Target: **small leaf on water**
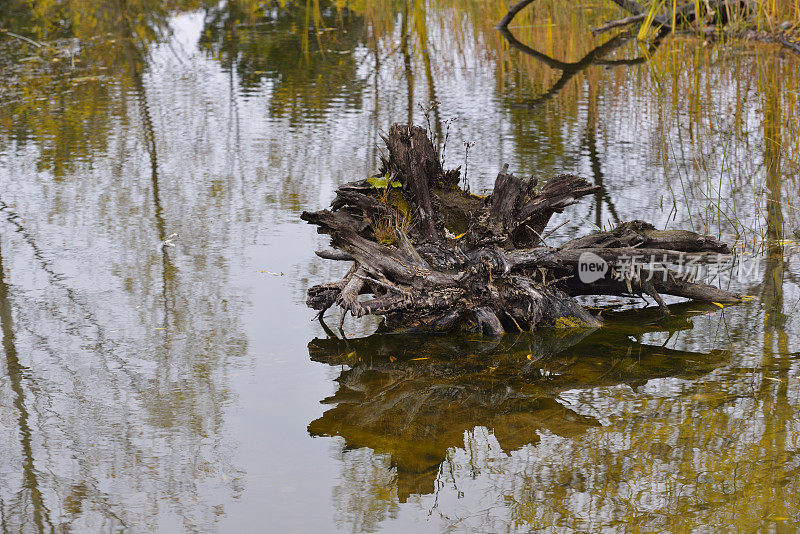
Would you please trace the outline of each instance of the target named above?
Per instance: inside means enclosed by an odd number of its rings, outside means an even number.
[[[530,354],[528,354],[527,357],[528,360],[532,360],[532,353]]]
[[[389,358],[390,362],[395,362],[396,360],[397,359],[393,356],[390,356]]]

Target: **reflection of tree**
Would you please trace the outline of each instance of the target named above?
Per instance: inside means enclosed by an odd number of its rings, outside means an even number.
[[[401,39],[400,46],[403,58],[404,71],[404,75],[406,83],[407,97],[407,102],[406,104],[408,116],[407,123],[412,125],[414,113],[414,78],[412,66],[411,55],[409,44],[410,39],[409,30],[409,21],[408,2],[406,2],[402,15],[401,32]]]
[[[653,41],[647,54],[638,58],[628,59],[605,59],[609,54],[631,40],[627,34],[619,34],[589,51],[580,60],[573,62],[566,62],[555,59],[528,46],[518,41],[508,29],[499,30],[512,47],[527,55],[532,57],[553,69],[561,71],[561,75],[551,88],[538,97],[525,100],[515,106],[533,108],[542,104],[556,95],[579,73],[593,66],[613,67],[618,66],[631,66],[643,63],[652,55],[659,46],[664,33],[660,34],[659,38]]]
[[[589,92],[586,132],[584,142],[590,162],[590,167],[594,185],[601,187],[595,194],[595,203],[594,207],[595,215],[594,223],[599,228],[603,228],[602,210],[603,202],[607,203],[609,211],[613,219],[613,223],[617,225],[622,222],[615,206],[609,195],[604,182],[604,176],[597,144],[599,132],[598,127],[600,122],[598,114],[598,92],[595,88]]]
[[[49,511],[45,506],[36,471],[32,449],[32,435],[22,382],[23,374],[26,370],[20,363],[17,353],[12,315],[12,309],[3,264],[2,250],[0,248],[0,326],[2,333],[2,347],[5,354],[7,374],[13,394],[13,405],[18,413],[18,428],[21,450],[23,455],[22,466],[24,485],[24,492],[29,492],[31,518],[38,533],[45,533],[45,523],[49,525],[49,530],[54,529],[49,519]],[[7,503],[7,508],[0,503],[0,509],[3,513],[3,517],[0,521],[0,526],[6,527],[6,514],[11,510],[24,510],[29,509],[25,502],[26,498],[24,494],[19,494],[16,502]],[[24,514],[20,513],[20,525],[25,525]]]
[[[541,430],[565,437],[573,437],[598,424],[596,420],[568,409],[557,398],[563,391],[623,384],[638,385],[656,377],[689,377],[705,374],[728,359],[727,352],[692,353],[631,341],[630,336],[655,331],[673,331],[690,327],[690,321],[674,318],[659,323],[646,311],[635,325],[618,325],[593,333],[506,336],[497,340],[432,337],[415,338],[379,335],[357,340],[313,340],[309,345],[311,359],[333,365],[348,365],[338,378],[338,391],[324,402],[337,405],[309,425],[311,435],[343,436],[347,448],[367,447],[388,454],[397,470],[397,495],[402,502],[411,494],[426,494],[434,491],[434,482],[450,448],[462,445],[464,433],[479,425],[490,428],[504,450],[511,451],[538,441]]]
[[[763,401],[762,416],[765,425],[762,441],[763,450],[771,451],[771,459],[775,465],[774,476],[776,480],[787,480],[786,466],[791,458],[787,451],[787,436],[790,432],[795,414],[790,401],[789,385],[791,365],[783,359],[788,355],[787,317],[784,307],[784,281],[787,268],[783,247],[784,227],[781,163],[781,77],[772,75],[763,81],[763,94],[766,184],[767,194],[765,210],[767,246],[764,276],[761,291],[762,302],[765,310],[763,339],[765,367],[769,370],[775,370],[770,377],[763,376],[760,386]],[[787,517],[790,512],[786,493],[781,485],[776,485],[774,491],[775,515]]]
[[[643,54],[628,58],[621,55],[629,53],[630,44],[636,42],[627,34],[620,34],[598,44],[585,33],[575,32],[573,24],[561,19],[563,14],[553,13],[554,23],[564,29],[551,37],[548,33],[532,30],[521,40],[507,29],[499,31],[500,45],[509,47],[510,76],[514,79],[503,98],[509,111],[508,116],[520,165],[535,173],[540,173],[542,168],[563,168],[564,160],[578,157],[575,151],[581,141],[574,139],[567,143],[566,131],[578,120],[579,111],[585,102],[584,90],[595,80],[602,85],[598,97],[601,101],[610,98],[619,99],[617,95],[612,96],[615,76],[608,71],[617,67],[634,67],[645,64],[662,43],[657,38]],[[597,173],[599,166],[592,149],[596,142],[596,132],[611,122],[611,117],[594,116],[597,124],[589,124],[584,144],[589,152],[591,168],[597,185],[602,185],[602,176]],[[554,49],[578,58],[574,60],[556,58],[548,49]],[[610,198],[605,190],[599,193],[595,219],[600,213],[600,204]],[[613,217],[614,207],[609,203]],[[555,100],[554,106],[546,105]]]
[[[0,258],[0,318],[8,381],[11,385],[8,407],[18,409],[19,460],[15,462],[10,448],[3,455],[4,461],[0,466],[5,485],[0,486],[0,504],[7,526],[17,523],[38,525],[53,522],[82,522],[96,516],[111,525],[126,525],[122,519],[136,511],[125,506],[125,496],[105,493],[105,479],[111,475],[121,483],[148,491],[153,500],[168,486],[176,509],[188,524],[207,524],[207,519],[195,517],[208,504],[200,501],[197,489],[183,483],[187,480],[199,481],[218,470],[229,474],[232,468],[223,460],[209,465],[207,455],[220,453],[203,445],[203,440],[218,434],[221,424],[220,408],[228,397],[220,380],[221,366],[218,360],[236,347],[225,338],[229,329],[225,315],[216,315],[219,341],[202,331],[189,343],[168,339],[161,348],[146,333],[142,338],[121,339],[108,331],[111,320],[104,312],[102,303],[69,286],[68,278],[58,273],[17,217],[0,201],[0,209],[9,216],[4,220],[33,252],[33,272],[17,276],[20,289],[14,302],[9,297],[8,252]],[[153,432],[170,431],[162,438],[174,448],[175,454],[162,457],[141,441]],[[131,366],[130,354],[144,359],[152,346],[159,373],[154,377]],[[25,278],[43,273],[45,294],[34,301],[26,298]],[[10,476],[17,464],[22,472],[16,499],[8,497],[15,487]],[[24,356],[30,364],[21,364],[16,341],[21,333]],[[179,320],[187,313],[178,313],[173,318],[178,330],[189,328]],[[21,262],[22,251],[11,245],[12,257]],[[64,506],[51,500],[54,494],[64,499]],[[41,314],[41,300],[51,311]],[[91,368],[91,375],[84,377],[81,368]],[[70,458],[66,470],[62,458]],[[17,320],[12,322],[12,304]],[[184,291],[177,283],[173,290]],[[128,469],[129,465],[148,467]],[[183,453],[193,459],[188,463]]]
[[[35,140],[41,148],[39,167],[41,171],[51,171],[59,178],[72,171],[76,162],[91,160],[106,150],[115,114],[125,113],[119,97],[131,84],[128,48],[132,46],[142,53],[152,42],[165,35],[169,13],[162,2],[155,0],[71,0],[64,2],[18,2],[11,12],[0,12],[0,23],[4,26],[9,23],[4,16],[13,15],[12,26],[48,44],[43,48],[26,47],[36,60],[9,66],[0,75],[11,88],[0,103],[13,118],[13,137],[20,144]],[[143,57],[139,57],[135,69],[141,70]],[[117,83],[109,83],[112,76]]]
[[[21,86],[23,99],[0,104],[13,115],[12,141],[20,145],[35,142],[40,148],[15,155],[19,163],[38,162],[41,173],[26,174],[24,186],[3,167],[2,236],[14,236],[3,243],[1,288],[4,368],[0,381],[4,418],[13,416],[17,425],[0,425],[3,444],[17,444],[0,453],[0,526],[41,531],[88,528],[89,523],[115,530],[131,522],[152,531],[165,512],[188,530],[211,528],[222,512],[220,500],[238,491],[237,470],[230,462],[222,409],[231,399],[226,376],[229,360],[246,351],[238,316],[239,302],[227,282],[226,254],[231,253],[227,193],[209,191],[208,184],[188,176],[169,174],[171,150],[164,150],[164,106],[158,97],[171,86],[167,76],[154,92],[150,52],[168,20],[161,1],[148,8],[139,2],[59,2],[59,10],[86,8],[64,27],[36,30],[39,13],[25,12],[32,34],[44,40],[79,35],[82,48],[73,68],[51,40],[55,65],[38,71]],[[200,243],[216,243],[208,249],[196,244],[190,255],[159,245],[170,232],[188,228]]]
[[[309,119],[320,119],[337,101],[347,108],[359,108],[365,83],[358,76],[357,46],[363,42],[366,34],[363,21],[346,9],[340,9],[330,0],[310,3],[296,2],[276,11],[269,11],[252,23],[242,23],[249,18],[237,2],[228,2],[208,10],[206,17],[206,30],[201,39],[201,46],[237,72],[241,90],[247,92],[266,86],[271,87],[269,113],[272,118],[289,117],[293,123]],[[339,31],[329,31],[333,27]]]

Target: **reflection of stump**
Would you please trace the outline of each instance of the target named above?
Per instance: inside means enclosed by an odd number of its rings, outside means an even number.
[[[718,302],[737,302],[740,296],[705,284],[688,282],[666,267],[670,264],[714,261],[729,251],[727,245],[712,238],[686,231],[659,231],[645,222],[633,221],[606,232],[598,232],[568,242],[557,248],[546,247],[542,235],[552,215],[598,189],[572,174],[555,176],[538,189],[536,179],[524,180],[509,173],[506,166],[497,176],[493,193],[483,199],[458,189],[459,170],[444,171],[424,128],[394,124],[385,139],[389,154],[378,177],[346,184],[340,188],[330,210],[303,213],[301,217],[329,235],[335,249],[317,252],[323,258],[354,262],[343,280],[311,287],[308,292],[308,306],[323,312],[335,304],[359,317],[365,314],[385,315],[388,328],[401,331],[437,331],[472,330],[494,335],[506,331],[529,331],[538,326],[597,326],[600,322],[572,298],[580,294],[637,295],[648,294],[665,309],[661,294]],[[604,277],[590,283],[582,283],[577,271],[581,258],[591,257],[608,265]],[[634,256],[656,272],[637,268],[620,277],[620,271]],[[361,302],[359,294],[371,294],[375,297]]]
[[[473,336],[416,336],[376,335],[355,340],[315,339],[308,344],[311,359],[342,369],[336,393],[322,402],[332,405],[322,416],[309,424],[308,429],[313,436],[341,436],[348,448],[367,447],[390,455],[397,472],[398,496],[404,502],[410,494],[432,493],[441,462],[446,459],[448,449],[464,446],[464,433],[482,425],[490,430],[505,453],[539,441],[541,431],[572,438],[600,424],[595,418],[577,413],[558,400],[563,392],[627,384],[634,387],[660,377],[692,378],[706,374],[730,359],[728,351],[688,352],[635,342],[631,336],[660,331],[671,332],[692,327],[685,314],[659,318],[652,308],[631,318],[628,313],[618,320],[611,313],[607,328],[595,332],[555,331],[480,339]]]

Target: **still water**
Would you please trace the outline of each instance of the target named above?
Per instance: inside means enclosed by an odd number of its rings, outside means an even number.
[[[0,11],[2,29],[48,43],[41,47],[0,31],[0,324],[0,523],[3,532],[346,532],[792,531],[800,522],[800,393],[798,166],[800,162],[800,58],[766,45],[712,43],[681,36],[645,43],[613,34],[592,38],[588,29],[621,14],[600,0],[571,5],[541,1],[504,36],[491,28],[505,6],[500,1],[311,2],[259,10],[246,1],[177,4],[175,12],[145,0],[129,12],[126,3],[75,1],[57,7],[13,1]],[[754,258],[758,268],[730,284],[752,298],[738,306],[678,304],[668,321],[613,301],[606,330],[507,336],[501,338],[372,336],[376,322],[345,320],[346,340],[331,338],[304,303],[308,286],[335,278],[344,269],[312,254],[327,242],[299,220],[300,211],[327,206],[337,185],[372,174],[378,166],[380,131],[407,120],[447,133],[446,163],[465,168],[472,192],[487,190],[504,162],[516,173],[543,177],[572,171],[603,187],[601,193],[562,214],[554,241],[632,219],[647,219],[662,228],[691,228],[720,236]]]

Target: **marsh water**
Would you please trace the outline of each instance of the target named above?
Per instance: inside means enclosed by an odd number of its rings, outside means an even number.
[[[507,36],[492,28],[506,4],[498,1],[302,2],[263,9],[245,2],[177,3],[173,10],[145,0],[138,2],[11,3],[0,10],[0,282],[0,525],[3,532],[347,532],[793,531],[800,523],[800,365],[797,171],[800,160],[800,59],[770,45],[710,42],[679,35],[641,42],[625,34],[591,37],[589,29],[622,14],[609,2],[542,2],[518,17]],[[637,300],[604,301],[608,327],[594,332],[544,332],[485,339],[474,336],[404,337],[374,334],[377,321],[346,318],[342,340],[335,311],[319,323],[305,306],[305,289],[343,274],[346,267],[314,256],[327,240],[298,219],[302,210],[326,207],[336,186],[377,171],[381,130],[408,120],[425,125],[445,139],[447,167],[463,166],[472,192],[487,191],[503,163],[522,176],[576,172],[603,189],[559,216],[552,242],[638,218],[662,227],[695,229],[729,241],[756,266],[743,277],[722,282],[750,296],[736,307],[677,303],[666,320]]]

